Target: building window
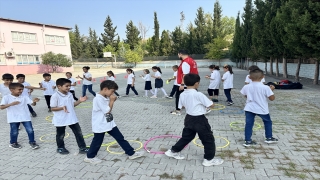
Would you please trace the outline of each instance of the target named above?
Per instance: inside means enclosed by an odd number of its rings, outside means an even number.
[[[37,43],[37,37],[35,33],[18,32],[16,32],[12,31],[11,33],[12,35],[12,41],[15,42],[30,43]]]
[[[0,54],[0,64],[6,64],[6,59],[4,54]]]
[[[38,55],[16,55],[15,57],[18,65],[33,64],[40,64],[39,57]]]
[[[65,37],[63,36],[47,35],[45,35],[46,44],[59,45],[65,45]]]

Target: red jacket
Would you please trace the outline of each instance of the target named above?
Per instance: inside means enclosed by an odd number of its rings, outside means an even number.
[[[190,67],[190,72],[188,73],[193,74],[198,74],[197,64],[196,61],[195,61],[190,57],[185,58],[187,59],[182,60],[178,68],[177,75],[177,83],[180,84],[182,83],[182,79],[184,74],[182,70],[182,65],[184,62],[188,63]]]

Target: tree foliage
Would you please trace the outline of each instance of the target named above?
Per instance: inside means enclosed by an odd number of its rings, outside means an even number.
[[[135,26],[131,20],[130,20],[128,24],[126,26],[126,38],[125,43],[129,44],[131,50],[133,50],[139,43],[141,39],[141,37],[139,35],[140,33],[137,27]]]
[[[115,38],[119,35],[116,32],[117,26],[113,27],[113,24],[111,19],[109,15],[108,15],[104,24],[104,33],[101,33],[101,37],[102,37],[100,40],[103,44],[104,47],[108,45],[110,45],[114,47],[115,48],[117,48],[120,38],[119,40],[119,36],[116,40]]]
[[[65,55],[58,53],[60,54],[55,54],[51,51],[41,55],[42,63],[42,64],[46,65],[51,66],[52,70],[52,72],[56,72],[59,67],[71,67],[72,65],[72,61]]]

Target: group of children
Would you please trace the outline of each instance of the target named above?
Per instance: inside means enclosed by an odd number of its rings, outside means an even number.
[[[95,164],[103,162],[96,156],[99,150],[103,141],[105,133],[109,134],[114,138],[129,157],[129,159],[135,159],[143,156],[143,152],[135,152],[131,145],[127,142],[115,123],[112,113],[113,107],[118,95],[114,95],[118,89],[118,86],[111,77],[100,84],[100,92],[96,94],[93,100],[92,115],[92,129],[94,136],[89,149],[86,145],[78,119],[75,112],[74,107],[87,100],[87,96],[83,96],[76,100],[74,94],[71,89],[75,81],[70,80],[72,73],[68,73],[67,78],[60,78],[55,82],[51,80],[50,74],[43,74],[44,79],[41,83],[39,88],[31,86],[24,81],[25,75],[17,75],[18,83],[12,83],[14,77],[10,74],[4,74],[2,77],[4,84],[0,84],[0,91],[3,97],[0,105],[0,109],[7,109],[7,121],[10,125],[10,147],[15,148],[21,148],[17,141],[18,135],[18,129],[21,122],[24,126],[28,134],[30,146],[34,149],[38,149],[39,147],[34,138],[34,133],[28,108],[30,104],[35,105],[39,101],[38,97],[31,100],[29,90],[36,89],[44,90],[44,94],[49,110],[53,112],[53,117],[52,122],[56,129],[56,134],[57,152],[61,154],[67,154],[70,152],[65,148],[64,139],[66,125],[71,128],[75,136],[79,149],[79,153],[86,154],[84,161]],[[215,94],[215,98],[211,100],[206,97],[203,93],[197,91],[200,83],[200,76],[196,74],[186,74],[184,77],[184,84],[188,87],[185,91],[181,93],[179,101],[179,108],[185,107],[187,114],[185,118],[182,137],[172,148],[165,152],[165,155],[178,159],[185,159],[179,152],[198,135],[204,146],[204,159],[202,164],[205,166],[220,165],[224,162],[222,159],[214,158],[216,150],[214,136],[207,118],[205,116],[207,109],[214,107],[213,101],[217,103],[217,95],[216,91],[218,83],[212,83],[209,87]],[[254,122],[254,117],[257,115],[262,118],[265,126],[266,143],[276,143],[278,140],[272,136],[272,122],[269,114],[267,99],[274,100],[275,98],[273,93],[274,87],[265,85],[260,81],[264,78],[263,71],[257,67],[251,67],[248,77],[252,82],[244,86],[240,92],[247,98],[246,105],[244,109],[246,117],[245,132],[245,141],[244,146],[249,146],[257,144],[251,139]],[[156,75],[150,76],[148,71],[144,70],[146,76],[142,76],[146,82],[146,96],[149,90],[151,77],[157,79],[155,87],[161,89],[163,84],[161,77],[161,70],[157,67],[152,67]],[[224,66],[226,74],[222,77],[222,81],[227,82],[225,86],[225,94],[232,88],[228,81],[233,81],[233,74],[231,66]],[[131,88],[135,93],[134,84],[134,75],[132,69],[127,69],[128,75],[128,84],[127,91]],[[215,71],[220,67],[209,66],[213,71],[211,77],[205,76],[211,80],[221,79]],[[112,72],[108,70],[108,75],[114,76]],[[156,98],[156,92],[151,91]],[[229,103],[233,101],[228,98]]]

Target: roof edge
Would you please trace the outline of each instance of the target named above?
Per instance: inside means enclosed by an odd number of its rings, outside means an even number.
[[[8,21],[17,22],[29,24],[39,25],[43,26],[44,25],[46,26],[58,28],[70,30],[73,28],[70,27],[60,26],[48,24],[39,23],[27,21],[17,20],[6,18],[4,18],[0,17],[0,20]]]

